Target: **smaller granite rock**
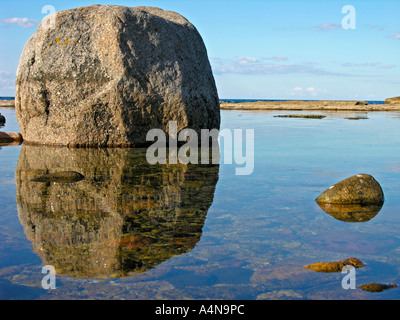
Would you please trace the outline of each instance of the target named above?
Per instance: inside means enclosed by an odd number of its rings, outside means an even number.
[[[0,126],[4,126],[6,122],[6,118],[0,113]]]
[[[329,203],[336,204],[348,204],[371,205],[383,204],[384,200],[384,195],[381,187],[377,181],[370,175],[366,174],[358,174],[339,182],[329,188],[316,198],[316,202],[319,204]]]
[[[358,101],[354,104],[357,105],[368,105],[368,102],[364,101]]]
[[[47,174],[31,179],[31,181],[38,182],[43,182],[47,183],[51,182],[64,183],[71,183],[79,181],[85,178],[84,177],[83,175],[77,172],[73,171],[64,171],[62,172],[58,172],[50,174]]]

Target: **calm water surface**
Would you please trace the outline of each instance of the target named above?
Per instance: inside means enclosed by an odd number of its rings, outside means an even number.
[[[144,150],[122,149],[93,150],[22,146],[0,148],[0,299],[400,299],[400,288],[395,288],[378,293],[342,288],[343,273],[319,273],[302,268],[307,264],[355,257],[362,260],[367,266],[356,270],[356,285],[374,282],[399,284],[400,254],[400,113],[324,113],[325,119],[278,118],[274,115],[305,112],[278,112],[222,111],[222,128],[255,129],[255,166],[253,174],[246,176],[235,176],[235,165],[181,165],[149,166],[146,161]],[[313,200],[332,184],[357,173],[369,173],[379,181],[385,193],[385,203],[381,210],[358,222],[348,220],[340,214],[326,213]],[[70,184],[32,182],[32,178],[45,173],[72,169],[84,175],[86,179]],[[57,272],[55,290],[44,290],[41,286],[43,265],[55,265]],[[1,131],[19,131],[13,109],[0,108],[0,112],[7,117],[7,125]]]

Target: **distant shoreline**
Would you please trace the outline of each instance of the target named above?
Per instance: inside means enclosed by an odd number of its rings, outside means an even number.
[[[400,111],[400,103],[390,103],[374,104],[363,101],[346,101],[324,100],[306,101],[298,100],[276,101],[263,101],[240,102],[232,103],[233,102],[220,101],[220,106],[221,110],[239,110],[268,111],[277,110],[300,111],[358,111],[362,112],[375,111]]]
[[[0,100],[0,107],[4,107],[15,108],[15,101],[13,100]]]

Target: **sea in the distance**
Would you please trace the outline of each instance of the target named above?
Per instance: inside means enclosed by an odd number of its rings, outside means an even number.
[[[290,101],[292,100],[278,99],[277,100],[271,99],[221,99],[219,100],[223,102],[236,103],[241,103],[259,101]],[[369,101],[369,100],[365,102],[367,102],[370,104],[383,104],[386,102],[384,101]],[[0,100],[14,100],[14,97],[0,97]],[[312,100],[300,100],[303,101],[314,101]]]
[[[219,100],[223,102],[234,103],[245,103],[249,102],[266,101],[280,102],[281,101],[292,101],[294,100],[284,99],[221,99]],[[386,102],[384,101],[376,101],[364,100],[369,104],[383,104]],[[299,101],[316,101],[314,100],[302,100],[296,99]]]
[[[393,288],[379,292],[367,292],[357,287],[367,283],[400,284],[400,187],[400,113],[396,112],[249,111],[221,110],[221,129],[254,129],[254,171],[249,175],[235,176],[236,164],[223,163],[224,141],[220,146],[222,160],[219,165],[148,165],[144,149],[79,149],[25,146],[0,146],[0,299],[243,299],[256,300],[383,299],[395,300],[400,298],[400,288]],[[355,220],[339,213],[323,211],[313,200],[334,183],[358,173],[372,174],[383,188],[386,200],[381,210]],[[343,287],[343,279],[348,274],[314,272],[303,267],[316,262],[341,260],[349,257],[360,259],[366,266],[355,270],[355,289]],[[42,183],[31,180],[38,175],[63,170],[79,171],[85,178],[74,183]],[[57,271],[55,289],[44,289],[42,268],[51,264]],[[1,131],[19,131],[14,108],[0,108],[7,121]],[[321,119],[285,118],[276,116],[290,113],[326,115]]]

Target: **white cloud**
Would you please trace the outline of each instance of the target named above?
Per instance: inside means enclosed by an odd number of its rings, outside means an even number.
[[[400,39],[400,33],[395,33],[397,34],[393,34],[387,35],[387,37],[396,39]]]
[[[375,67],[379,65],[381,63],[350,63],[348,62],[341,65],[344,67]]]
[[[332,23],[327,23],[319,25],[310,28],[315,29],[317,29],[323,31],[338,29],[342,27],[340,24]]]
[[[269,60],[280,61],[287,61],[288,59],[288,57],[284,56],[274,56],[276,57],[265,58],[265,60]]]
[[[305,88],[299,87],[294,87],[294,88],[290,90],[289,95],[294,96],[306,98],[304,97],[316,97],[317,95],[322,93],[326,95],[327,91],[326,89],[322,90],[319,90],[314,87],[309,87]]]
[[[396,67],[396,65],[382,65],[378,67],[381,69],[391,69]]]
[[[372,30],[374,30],[383,31],[384,29],[384,27],[376,25],[368,25],[368,28]]]
[[[25,17],[23,18],[19,17],[16,17],[12,18],[6,18],[1,20],[2,23],[6,26],[18,25],[19,27],[26,28],[32,28],[38,25],[39,23],[37,20],[31,19]]]
[[[267,60],[271,60],[279,62],[280,61],[287,61],[288,59],[288,57],[284,56],[276,56],[265,58],[258,59],[253,57],[245,56],[239,56],[241,57],[237,57],[234,59],[237,63],[241,64],[256,63]]]
[[[376,62],[358,63],[351,63],[347,62],[342,64],[343,67],[375,67],[379,69],[391,69],[396,67],[396,65],[382,65],[382,63]]]
[[[216,74],[241,74],[256,75],[279,74],[291,74],[296,73],[324,75],[345,75],[326,71],[313,65],[307,64],[297,64],[279,63],[289,59],[286,57],[275,57],[263,58],[245,57],[241,56],[231,60],[226,60],[218,58],[210,58],[213,71]],[[276,62],[269,62],[266,60],[273,60]]]
[[[251,57],[244,57],[240,56],[242,57],[236,57],[235,60],[237,63],[242,65],[245,64],[258,62],[259,60],[255,58]]]

